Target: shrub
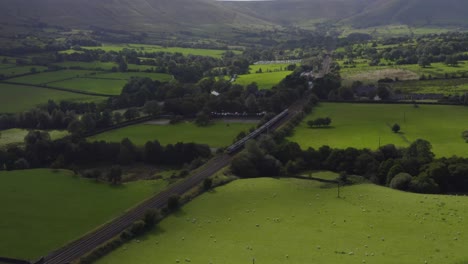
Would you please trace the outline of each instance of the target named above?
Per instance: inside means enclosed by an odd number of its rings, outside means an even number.
[[[173,195],[168,199],[167,203],[167,207],[169,211],[174,211],[179,208],[180,204],[180,196],[178,195]]]
[[[394,189],[403,190],[407,190],[409,187],[412,177],[410,174],[406,173],[399,173],[392,179],[389,186]]]

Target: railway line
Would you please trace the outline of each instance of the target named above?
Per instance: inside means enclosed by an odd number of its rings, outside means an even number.
[[[207,163],[201,171],[197,172],[185,180],[150,198],[111,221],[105,224],[93,231],[44,257],[43,263],[50,264],[62,264],[69,263],[80,258],[90,252],[95,248],[116,236],[137,220],[141,219],[147,210],[152,209],[161,209],[166,206],[168,199],[173,195],[182,195],[194,187],[203,182],[203,180],[209,177],[226,166],[229,165],[233,157],[244,145],[247,139],[240,144],[235,143],[236,147],[227,153],[218,155]],[[267,126],[262,126],[260,132],[255,134],[253,138],[267,131],[273,131],[294,117],[294,114],[301,110],[307,100],[303,99],[293,104],[293,105],[274,118],[274,122],[269,122]]]

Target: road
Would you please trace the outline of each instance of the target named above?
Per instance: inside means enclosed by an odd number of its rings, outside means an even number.
[[[202,170],[192,175],[184,181],[174,185],[165,191],[147,200],[108,223],[100,227],[94,231],[49,254],[45,259],[45,264],[62,264],[71,262],[85,255],[94,249],[117,235],[133,223],[133,222],[142,218],[147,210],[152,209],[161,209],[166,206],[168,198],[175,194],[181,195],[200,184],[206,179],[223,168],[229,165],[233,157],[227,154],[221,154],[212,159],[204,166]],[[294,117],[294,113],[301,111],[306,100],[303,99],[291,105],[289,115],[271,127],[270,131],[274,130],[290,120]]]

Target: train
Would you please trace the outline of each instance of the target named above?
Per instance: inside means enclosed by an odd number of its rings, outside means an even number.
[[[233,154],[244,147],[245,143],[249,140],[254,139],[269,129],[269,128],[277,123],[284,118],[289,114],[289,109],[286,109],[280,113],[257,129],[243,138],[233,144],[226,149],[227,154]]]

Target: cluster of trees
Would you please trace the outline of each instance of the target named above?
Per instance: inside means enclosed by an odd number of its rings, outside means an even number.
[[[325,118],[318,118],[314,120],[309,120],[307,123],[308,126],[311,127],[325,127],[330,126],[331,122],[332,122],[331,118],[327,117]]]
[[[231,166],[232,172],[241,177],[278,176],[295,175],[304,170],[328,170],[350,174],[361,175],[374,183],[404,190],[422,193],[466,193],[468,189],[468,159],[458,157],[435,159],[429,142],[419,139],[406,148],[398,148],[393,145],[384,146],[375,151],[364,149],[359,150],[354,148],[340,149],[333,149],[327,146],[316,149],[310,148],[303,151],[297,143],[285,141],[278,141],[269,136],[263,136],[257,141],[252,141],[247,144],[245,152],[237,156],[233,161]]]
[[[88,142],[84,140],[73,141],[67,138],[60,140],[52,141],[48,133],[39,131],[30,131],[25,138],[25,147],[21,147],[13,146],[0,150],[0,170],[5,170],[23,169],[43,167],[64,168],[72,168],[75,166],[84,166],[96,164],[110,164],[129,165],[139,162],[155,165],[159,165],[180,166],[185,164],[189,164],[195,160],[207,158],[211,156],[211,149],[206,145],[201,145],[193,143],[180,143],[163,146],[157,141],[148,142],[144,147],[135,146],[129,139],[123,139],[120,143],[94,142]]]

